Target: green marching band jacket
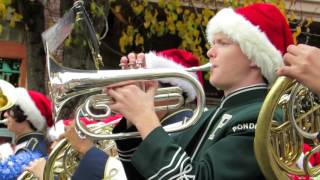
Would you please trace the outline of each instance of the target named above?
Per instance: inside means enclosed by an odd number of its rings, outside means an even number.
[[[236,91],[221,100],[220,104],[217,108],[211,109],[203,114],[198,123],[187,130],[174,136],[168,135],[162,127],[158,127],[149,134],[143,142],[140,138],[121,140],[116,141],[120,160],[122,161],[126,173],[127,179],[162,179],[166,180],[171,179],[186,179],[215,180],[219,179],[223,180],[230,179],[264,179],[255,158],[253,144],[254,137],[257,118],[262,104],[267,93],[267,87],[264,83],[252,86],[243,88]],[[122,120],[120,124],[114,129],[114,132],[123,132],[126,126],[126,122]]]

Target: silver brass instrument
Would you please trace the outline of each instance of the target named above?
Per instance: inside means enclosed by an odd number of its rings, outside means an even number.
[[[312,176],[318,176],[320,173],[319,165],[313,167],[309,167],[309,160],[311,155],[319,151],[319,145],[316,136],[319,132],[320,128],[320,104],[319,97],[311,92],[305,87],[291,79],[284,77],[279,77],[269,92],[261,108],[258,119],[256,129],[256,133],[254,143],[255,154],[260,168],[267,179],[289,179],[289,175],[294,175],[303,176],[307,175]],[[305,154],[304,163],[303,168],[297,167],[297,161],[303,153],[303,144],[307,144],[314,148]],[[281,114],[282,121],[274,121],[276,114]]]
[[[98,95],[93,95],[87,98],[84,104],[84,108],[81,108],[81,113],[83,114],[87,114],[86,117],[96,120],[103,119],[111,115],[111,110],[108,105],[112,104],[114,103],[113,99],[105,94],[96,94]],[[181,107],[184,103],[183,95],[183,90],[179,87],[165,87],[167,88],[162,88],[157,90],[155,98],[155,102],[159,101],[168,100],[176,100],[178,101],[174,104],[165,105],[161,106],[156,106],[155,109],[156,113],[158,111],[169,110],[167,111],[175,110]],[[90,107],[93,107],[93,109],[105,109],[107,113],[101,114],[96,114],[92,112]]]
[[[55,120],[61,119],[60,113],[66,103],[76,97],[85,95],[100,94],[105,87],[116,83],[131,80],[157,80],[157,79],[173,77],[188,81],[196,91],[197,95],[197,106],[194,111],[194,116],[187,122],[180,127],[174,129],[170,128],[166,129],[169,133],[180,131],[194,124],[199,119],[202,112],[203,112],[205,100],[204,92],[200,83],[188,72],[184,70],[172,69],[141,69],[119,70],[80,70],[65,68],[59,65],[48,55],[47,58],[48,69],[50,84],[49,88],[52,101],[54,105],[53,109]],[[132,133],[128,133],[112,134],[101,137],[101,136],[90,133],[81,128],[81,124],[78,116],[84,107],[81,105],[76,116],[76,127],[80,129],[84,134],[93,139],[118,139],[138,136],[138,132]],[[208,69],[208,65],[204,67]]]
[[[95,119],[102,119],[110,115],[111,114],[111,110],[106,105],[112,104],[113,102],[112,98],[108,96],[105,94],[96,94],[98,95],[93,95],[87,98],[87,99],[84,106],[84,114],[88,114],[90,118]],[[184,103],[184,100],[182,96],[183,90],[179,87],[164,87],[166,88],[161,88],[157,89],[155,98],[155,102],[165,100],[177,100],[177,102],[178,103],[165,106],[156,106],[155,109],[156,112],[166,110],[176,110],[180,108]],[[204,71],[209,71],[212,63],[208,63],[197,67],[192,67],[185,70],[189,72]],[[102,115],[98,115],[91,112],[90,107],[94,107],[94,109],[99,109],[99,107],[104,108],[106,108],[106,113]]]
[[[98,94],[90,96],[86,99],[84,107],[81,112],[83,114],[87,114],[88,119],[93,119],[97,120],[102,119],[107,117],[111,115],[111,110],[108,105],[113,103],[113,99],[107,95],[105,94]],[[178,101],[174,104],[170,104],[163,106],[156,106],[155,109],[156,112],[165,110],[170,111],[176,110],[183,106],[184,105],[183,90],[179,87],[164,87],[166,88],[161,88],[157,89],[155,98],[155,102],[159,101],[168,100],[174,100]],[[202,71],[207,71],[211,68],[211,63],[207,63],[207,64],[196,67],[192,67],[185,70],[189,72]],[[96,114],[92,112],[91,111],[90,107],[93,107],[93,109],[105,109],[106,113],[102,114]]]

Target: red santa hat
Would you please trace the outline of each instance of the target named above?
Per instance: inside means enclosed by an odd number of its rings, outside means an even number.
[[[146,64],[146,68],[166,68],[183,69],[200,65],[199,60],[199,59],[190,52],[184,50],[178,49],[170,49],[162,51],[156,53],[154,52],[150,52],[145,54]],[[183,89],[184,93],[185,91],[187,95],[186,103],[194,100],[196,96],[196,93],[194,89],[188,82],[181,80],[177,78],[162,78],[164,79],[160,79],[160,82],[173,84],[171,85],[176,86],[178,86]],[[203,84],[203,81],[202,74],[200,71],[196,73],[191,73],[194,77],[198,79],[201,84]]]
[[[285,52],[288,45],[293,44],[293,38],[288,24],[285,18],[278,8],[273,5],[265,3],[257,3],[248,6],[236,9],[226,8],[219,11],[214,17],[209,20],[207,27],[207,38],[211,46],[214,41],[216,33],[222,33],[228,36],[239,45],[243,53],[251,60],[255,62],[270,85],[276,80],[276,69],[283,65],[282,56]]]
[[[22,110],[27,117],[27,120],[39,131],[44,130],[46,126],[52,127],[53,123],[52,116],[51,101],[44,95],[42,93],[31,90],[27,90],[24,88],[18,87],[20,88],[16,88],[17,100],[15,104],[15,105],[19,105]]]
[[[49,140],[49,141],[53,141],[59,139],[59,138],[65,131],[65,126],[67,126],[71,124],[74,119],[68,119],[64,120],[61,120],[55,123],[55,125],[48,130],[47,136]],[[85,117],[80,117],[80,121],[86,126],[90,126],[97,123],[104,123],[104,125],[115,125],[119,123],[123,116],[120,114],[114,114],[116,115],[109,116],[99,121],[96,121],[90,120]]]

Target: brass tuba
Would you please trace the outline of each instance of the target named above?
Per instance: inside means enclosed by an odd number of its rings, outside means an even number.
[[[289,175],[306,176],[304,175],[315,176],[320,175],[318,166],[312,167],[308,166],[309,159],[312,154],[319,151],[319,147],[316,138],[320,129],[320,104],[319,97],[300,84],[295,81],[285,77],[279,77],[270,90],[261,108],[256,127],[256,133],[254,141],[254,147],[257,160],[260,167],[264,175],[268,179],[289,179]],[[298,159],[302,157],[304,143],[315,147],[304,156],[304,167],[298,167],[297,164]],[[276,114],[280,114],[281,120],[275,121]]]
[[[74,150],[68,142],[67,139],[62,139],[54,148],[51,152],[45,165],[44,170],[43,176],[43,180],[50,180],[54,179],[65,180],[69,179],[72,175],[77,167],[81,158],[79,153]],[[106,140],[95,141],[95,145],[113,157],[115,155],[113,149],[114,145],[114,141]],[[113,125],[106,126],[105,124],[101,123],[97,123],[95,124],[90,124],[87,128],[96,133],[111,133]],[[33,174],[29,171],[25,171],[19,176],[18,180],[30,180],[35,178]]]
[[[45,166],[43,180],[51,180],[55,178],[53,177],[58,177],[58,179],[67,179],[71,177],[78,165],[81,158],[79,153],[75,151],[67,141],[68,140],[64,139],[60,141],[50,154]],[[107,126],[103,123],[97,123],[95,124],[90,124],[88,127],[90,130],[98,134],[102,132],[111,134],[113,128],[112,124]],[[106,140],[95,141],[96,146],[104,151],[110,155],[114,155],[112,151],[114,146],[114,141]]]

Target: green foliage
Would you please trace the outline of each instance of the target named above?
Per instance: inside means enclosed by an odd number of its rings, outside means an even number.
[[[22,19],[22,15],[16,12],[16,10],[13,6],[12,8],[12,1],[10,0],[0,0],[0,20],[3,22],[9,22],[9,26],[11,27],[15,27],[16,23],[21,21]],[[0,24],[0,35],[2,32],[3,28],[3,24]]]
[[[205,29],[209,19],[215,14],[216,10],[215,4],[218,3],[213,0],[208,0],[192,1],[195,3],[190,3],[190,1],[172,0],[158,0],[156,4],[146,0],[132,0],[123,1],[114,1],[111,5],[115,12],[121,13],[124,17],[127,17],[127,23],[122,31],[122,35],[119,40],[120,49],[122,53],[127,53],[132,50],[132,46],[137,51],[144,51],[144,40],[155,37],[160,37],[168,35],[174,35],[180,38],[181,42],[178,48],[188,50],[200,57],[201,64],[206,63],[207,59],[206,56],[206,52],[209,47],[205,37]],[[219,7],[229,7],[227,6],[238,7],[248,5],[255,2],[270,2],[276,4],[284,13],[285,7],[284,0],[224,0],[223,4],[219,3]]]

